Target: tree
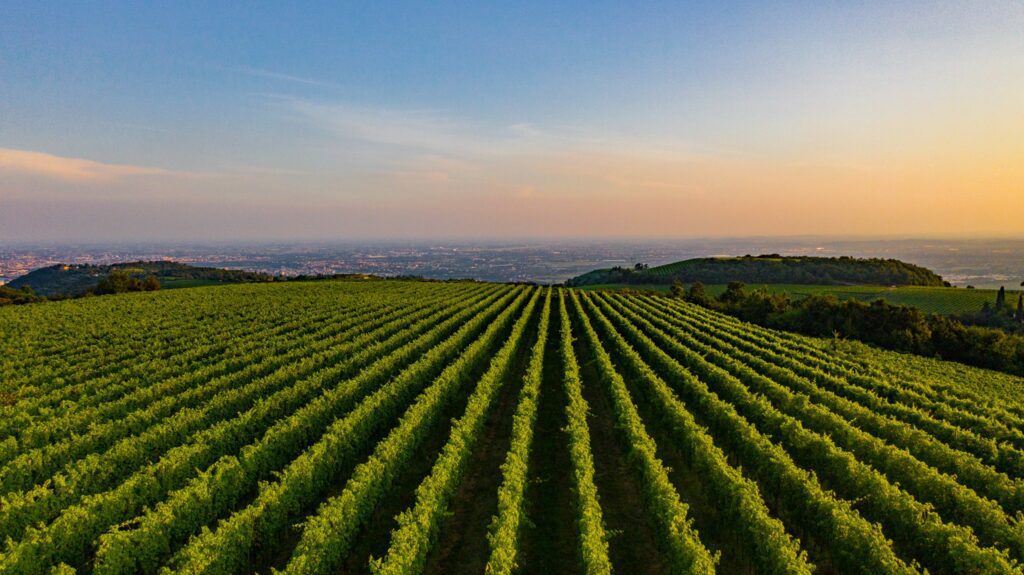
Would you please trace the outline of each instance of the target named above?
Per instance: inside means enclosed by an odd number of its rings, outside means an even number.
[[[671,294],[674,298],[683,299],[685,298],[685,287],[679,280],[675,280],[672,285],[670,289]]]
[[[131,291],[142,291],[143,287],[142,281],[121,270],[114,270],[105,278],[99,282],[95,289],[95,293],[99,295],[108,294],[123,293]]]
[[[1024,323],[1024,293],[1019,294],[1016,314],[1016,318],[1019,322]]]
[[[745,320],[764,324],[772,316],[783,313],[791,307],[791,302],[786,294],[772,294],[765,287],[756,289],[737,305],[740,317]]]
[[[726,291],[719,296],[719,300],[726,303],[737,303],[742,301],[746,298],[746,294],[744,290],[746,284],[736,281],[732,281],[728,283]]]
[[[156,276],[152,275],[148,275],[143,282],[142,288],[146,291],[158,291],[161,287],[160,283]]]
[[[1005,287],[1001,286],[997,294],[995,306],[997,310],[1001,310],[1005,308],[1006,301]]]
[[[111,276],[109,276],[99,281],[93,292],[99,295],[101,295],[117,293],[115,283]]]
[[[686,299],[691,302],[704,305],[708,302],[708,298],[704,283],[697,281],[691,285]]]

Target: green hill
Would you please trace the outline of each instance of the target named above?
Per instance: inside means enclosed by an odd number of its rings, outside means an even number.
[[[99,283],[116,270],[140,279],[149,276],[155,276],[164,288],[179,287],[188,287],[213,283],[236,283],[266,281],[271,281],[272,277],[265,274],[238,270],[230,270],[208,267],[199,267],[172,261],[139,261],[106,265],[81,264],[67,265],[60,264],[38,269],[11,281],[6,287],[18,289],[29,285],[36,294],[49,297],[56,296],[76,296],[96,288]]]
[[[806,256],[783,256],[772,255],[698,258],[676,262],[648,269],[640,264],[634,268],[619,267],[595,270],[569,280],[568,285],[581,286],[600,284],[622,284],[647,285],[670,284],[676,281],[687,283],[699,281],[706,284],[721,284],[736,281],[752,284],[868,285],[891,286],[947,286],[940,276],[925,268],[893,259],[839,257],[833,258]]]

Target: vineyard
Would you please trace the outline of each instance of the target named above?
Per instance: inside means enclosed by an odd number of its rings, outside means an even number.
[[[795,301],[811,295],[832,296],[840,300],[857,300],[867,303],[880,299],[894,305],[903,305],[915,307],[926,313],[949,315],[977,313],[986,303],[993,307],[996,303],[998,289],[971,289],[919,286],[888,287],[865,285],[842,286],[790,284],[750,284],[745,288],[748,292],[757,289],[763,289],[773,294],[786,294]],[[590,290],[606,290],[623,289],[646,290],[669,293],[671,285],[660,285],[597,284],[580,288]],[[706,293],[712,297],[717,297],[728,289],[726,284],[705,285]],[[1018,290],[1007,290],[1007,301],[1014,306],[1019,294]]]
[[[466,282],[417,282],[367,280],[234,285],[110,296],[0,308],[0,574],[444,573],[674,574],[747,573],[978,574],[1021,573],[1024,562],[1024,380],[964,366],[768,330],[672,298],[611,292]]]

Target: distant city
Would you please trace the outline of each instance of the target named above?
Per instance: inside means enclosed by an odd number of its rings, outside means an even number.
[[[795,238],[761,238],[628,241],[472,242],[359,242],[216,244],[65,244],[0,246],[0,285],[35,269],[61,263],[112,263],[128,261],[168,259],[191,264],[264,272],[275,275],[370,273],[384,276],[413,275],[436,279],[465,278],[499,282],[518,281],[557,283],[595,268],[646,263],[652,266],[693,257],[771,253],[806,255],[896,258],[931,268],[955,285],[980,287],[1018,286],[1024,278],[1024,239],[961,240],[957,239],[872,240],[799,237]]]

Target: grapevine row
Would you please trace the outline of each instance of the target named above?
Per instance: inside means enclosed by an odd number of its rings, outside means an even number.
[[[454,357],[459,358],[443,369],[434,382],[420,397],[435,397],[439,388],[461,382],[465,374],[459,371],[469,367],[473,360],[479,358],[526,296],[525,292],[510,291],[500,301],[470,319],[454,334],[427,350],[398,376],[366,398],[349,414],[333,423],[317,443],[307,449],[281,472],[277,481],[261,484],[258,494],[249,506],[221,521],[214,530],[205,530],[172,557],[170,564],[177,573],[233,573],[245,567],[254,549],[272,546],[281,533],[341,477],[343,471],[370,445],[377,431],[388,427],[393,416],[438,370]],[[353,473],[348,485],[369,487],[382,478],[364,462]],[[489,323],[489,327],[477,340],[476,335]],[[382,443],[377,446],[375,453],[382,451]],[[502,307],[506,308],[497,316],[493,315]],[[408,410],[402,421],[410,420]],[[516,304],[508,305],[514,295]]]
[[[713,574],[717,560],[703,545],[687,514],[688,506],[680,500],[679,495],[669,480],[667,471],[657,457],[655,444],[648,434],[633,403],[622,377],[616,372],[610,358],[582,308],[575,289],[571,293],[575,310],[590,350],[595,357],[600,377],[612,399],[612,404],[616,417],[616,427],[623,431],[630,456],[641,476],[645,499],[665,539],[671,561],[670,573]]]
[[[986,565],[994,572],[1011,573],[1015,568],[1003,551],[981,546],[977,538],[969,529],[945,522],[929,506],[923,505],[899,487],[891,483],[880,473],[837,446],[830,438],[807,429],[797,420],[777,410],[766,398],[752,393],[738,380],[721,368],[708,362],[698,349],[707,354],[710,349],[700,344],[683,332],[674,332],[679,342],[655,327],[650,333],[667,345],[684,364],[759,427],[777,439],[795,459],[824,479],[840,496],[857,501],[858,510],[887,529],[897,546],[936,572],[967,573],[978,565]]]
[[[497,317],[481,337],[468,345],[455,361],[448,365],[429,387],[420,394],[385,439],[378,443],[368,459],[356,467],[340,495],[324,502],[315,514],[304,523],[301,538],[284,572],[290,574],[309,573],[325,573],[335,571],[378,501],[389,494],[398,473],[417,452],[429,433],[441,423],[443,407],[450,402],[479,366],[486,364],[489,353],[521,308],[529,293],[523,291],[516,304],[508,307]],[[521,332],[510,336],[509,345],[515,345]],[[538,296],[535,289],[527,307],[531,308]]]
[[[498,491],[498,511],[492,519],[488,535],[490,550],[486,571],[489,575],[511,575],[517,567],[520,550],[520,536],[526,512],[526,495],[530,456],[534,437],[534,426],[536,422],[538,403],[550,321],[552,290],[548,289],[545,295],[545,301],[537,329],[538,338],[533,347],[513,420],[510,447],[501,469],[503,480]]]
[[[737,537],[761,572],[768,574],[810,574],[813,570],[799,544],[788,535],[783,524],[772,516],[755,483],[743,477],[741,472],[729,464],[726,456],[700,426],[663,380],[643,360],[633,347],[626,342],[604,314],[622,322],[622,315],[599,299],[603,312],[595,308],[588,296],[587,303],[603,332],[615,346],[617,354],[639,377],[639,382],[654,393],[654,402],[678,439],[675,443],[683,452],[692,472],[699,476],[712,505],[723,515],[720,520],[722,524],[738,531]]]

